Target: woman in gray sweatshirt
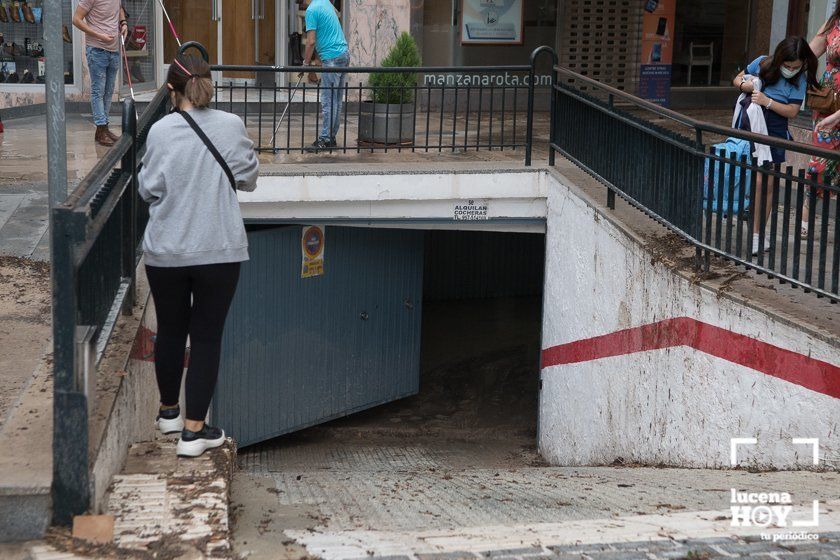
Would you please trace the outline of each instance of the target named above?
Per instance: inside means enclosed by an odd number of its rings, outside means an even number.
[[[145,264],[157,315],[158,331],[155,343],[155,370],[161,396],[157,425],[163,433],[181,433],[177,448],[178,456],[200,456],[207,449],[220,446],[226,438],[223,430],[204,423],[217,380],[222,335],[227,314],[237,286],[241,261],[248,261],[248,244],[235,189],[255,190],[258,173],[258,162],[244,125],[237,116],[208,108],[214,91],[209,66],[198,56],[179,55],[170,66],[166,82],[175,111],[154,124],[150,130],[139,176],[139,193],[151,205],[143,242]],[[187,336],[192,344],[185,386],[186,421],[181,417],[179,399]]]

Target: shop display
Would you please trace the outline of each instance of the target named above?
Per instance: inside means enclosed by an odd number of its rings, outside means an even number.
[[[0,0],[0,84],[41,84],[45,82],[44,69],[43,0]],[[71,16],[71,2],[67,2],[62,8],[62,20],[69,23],[63,24],[63,40],[65,44],[65,59],[67,63],[65,74],[65,83],[73,83],[73,66],[72,36],[68,27]]]
[[[125,44],[128,68],[134,88],[139,90],[153,88],[155,76],[154,61],[155,0],[124,0],[124,7],[128,16],[129,31]],[[123,91],[128,92],[128,80],[123,78]],[[125,73],[125,63],[121,70]]]

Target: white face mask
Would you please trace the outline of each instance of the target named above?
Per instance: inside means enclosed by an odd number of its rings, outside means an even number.
[[[793,70],[789,69],[786,67],[782,66],[781,69],[781,73],[785,79],[791,79],[795,77],[801,70],[801,68],[797,70]]]

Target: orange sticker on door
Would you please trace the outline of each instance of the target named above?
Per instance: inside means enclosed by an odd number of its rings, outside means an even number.
[[[324,275],[324,260],[325,228],[322,226],[304,226],[302,232],[301,244],[302,254],[302,261],[301,278],[307,278]]]

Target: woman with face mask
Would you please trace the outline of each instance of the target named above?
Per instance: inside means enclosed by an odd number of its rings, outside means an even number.
[[[789,119],[797,115],[805,98],[808,86],[816,86],[817,60],[807,42],[802,37],[788,37],[779,43],[772,56],[760,56],[752,62],[734,79],[733,84],[743,93],[751,94],[751,102],[762,107],[769,136],[790,140]],[[759,247],[759,231],[762,223],[758,213],[763,211],[766,225],[772,209],[772,201],[769,195],[771,182],[769,176],[759,173],[756,178],[756,191],[752,196],[752,207],[756,213],[753,228],[752,254],[769,249],[770,239],[765,235],[764,247]],[[785,150],[770,146],[772,163],[783,164],[786,157]],[[760,78],[762,85],[761,92],[753,86],[752,77]]]
[[[248,243],[238,203],[237,190],[255,190],[258,173],[258,161],[242,120],[235,115],[209,108],[214,91],[209,66],[199,57],[178,55],[170,66],[166,81],[174,111],[151,126],[139,178],[139,194],[151,205],[143,242],[145,265],[155,306],[158,328],[155,344],[155,367],[161,402],[156,424],[162,433],[181,433],[176,449],[179,456],[194,457],[208,449],[222,445],[225,439],[224,430],[204,424],[214,390],[219,368],[221,341],[226,317],[236,289],[241,262],[248,260]],[[186,416],[182,418],[179,402],[187,336],[191,344],[185,387]]]

